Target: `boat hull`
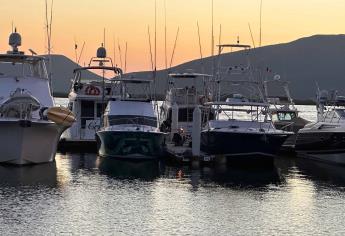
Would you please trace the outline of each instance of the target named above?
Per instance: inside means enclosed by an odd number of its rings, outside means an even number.
[[[17,165],[34,164],[50,162],[54,161],[58,143],[62,133],[66,127],[60,126],[52,122],[38,122],[25,123],[23,126],[23,121],[17,121],[0,121],[0,163],[16,164]]]
[[[231,157],[250,156],[257,157],[262,156],[271,157],[273,158],[287,138],[288,138],[289,134],[274,134],[252,133],[219,132],[217,131],[204,131],[201,135],[201,150],[207,153],[217,155],[223,155]]]
[[[149,132],[127,131],[99,131],[96,136],[98,149],[98,155],[105,157],[109,157],[121,159],[140,160],[157,159],[163,156],[165,147],[166,134],[158,132]]]
[[[298,156],[314,160],[336,164],[345,165],[345,132],[304,132],[298,134],[295,147]]]

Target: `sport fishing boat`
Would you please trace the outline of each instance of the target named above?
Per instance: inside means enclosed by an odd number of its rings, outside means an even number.
[[[115,85],[119,86],[121,97],[109,100],[103,118],[103,123],[100,130],[97,133],[97,137],[98,155],[105,157],[116,158],[130,160],[149,160],[161,158],[164,153],[166,133],[160,131],[159,126],[157,113],[152,102],[152,97],[150,91],[152,80],[129,78],[117,78],[112,80]],[[139,91],[139,87],[143,88]]]
[[[265,99],[262,89],[262,84],[258,81],[254,80],[252,70],[250,64],[243,66],[226,67],[224,72],[220,67],[218,74],[220,78],[215,81],[218,86],[218,101],[205,103],[216,111],[216,118],[209,121],[201,133],[201,150],[209,154],[225,156],[228,161],[249,164],[255,163],[266,164],[266,163],[273,164],[274,157],[284,142],[292,133],[276,129],[270,119],[269,110],[269,105]],[[243,51],[247,56],[250,46],[237,44],[229,44],[225,45],[219,45],[219,53],[226,47],[244,49]],[[225,97],[225,101],[220,100]]]
[[[333,91],[329,96],[327,91],[318,91],[317,107],[318,117],[317,121],[306,125],[304,128],[299,130],[296,141],[295,148],[298,156],[315,160],[344,165],[345,163],[345,102],[343,96],[338,96],[336,91]]]
[[[58,107],[54,107],[54,102],[51,94],[49,77],[45,65],[45,58],[39,56],[27,55],[17,49],[21,44],[21,36],[16,31],[10,35],[9,42],[12,49],[5,54],[0,54],[0,141],[0,163],[5,163],[22,165],[27,164],[34,164],[54,161],[58,143],[61,135],[75,120],[73,113],[67,109]]]
[[[74,77],[69,95],[69,107],[74,113],[76,117],[76,121],[62,136],[59,146],[60,150],[70,150],[97,151],[96,138],[96,131],[99,130],[101,123],[101,117],[103,114],[108,100],[119,96],[118,91],[113,90],[114,87],[110,79],[119,77],[122,73],[121,69],[113,65],[112,59],[106,55],[106,50],[102,45],[97,51],[97,56],[91,58],[88,66],[83,67],[79,67],[74,70]]]
[[[299,112],[295,106],[294,102],[291,96],[289,91],[288,82],[280,80],[280,75],[275,75],[273,80],[268,80],[264,81],[265,94],[268,102],[270,105],[270,110],[272,117],[272,121],[275,127],[281,130],[290,131],[296,133],[307,124],[310,122],[304,119],[299,116]]]
[[[213,76],[206,74],[201,74],[190,72],[185,73],[177,73],[169,74],[168,87],[165,100],[160,108],[160,130],[164,132],[168,132],[172,133],[173,138],[176,144],[181,146],[184,144],[189,145],[188,141],[191,141],[191,137],[193,126],[193,112],[196,107],[199,107],[201,111],[202,125],[205,125],[208,120],[214,118],[214,112],[204,105],[207,102],[209,102],[213,100],[212,90],[210,86]],[[178,119],[176,127],[173,127],[172,121],[173,109],[176,109]]]

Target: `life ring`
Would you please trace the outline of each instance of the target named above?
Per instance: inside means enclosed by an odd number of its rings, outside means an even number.
[[[90,85],[86,87],[85,90],[85,94],[87,95],[91,95],[95,96],[100,95],[100,90],[99,88],[92,85]]]

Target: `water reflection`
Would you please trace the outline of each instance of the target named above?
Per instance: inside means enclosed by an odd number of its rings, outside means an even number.
[[[301,158],[296,158],[295,163],[296,161],[296,165],[301,172],[301,173],[305,175],[305,177],[310,179],[318,183],[323,185],[328,184],[334,185],[340,187],[345,187],[345,167],[343,166],[329,164],[317,161],[310,160]]]
[[[213,169],[208,169],[208,171],[202,172],[204,181],[212,181],[220,185],[227,187],[249,188],[266,187],[272,185],[279,185],[281,182],[281,178],[276,167],[274,166],[267,168],[254,168],[234,167],[226,166],[228,167],[221,166]]]
[[[0,165],[0,187],[7,186],[15,187],[20,186],[39,186],[56,187],[58,183],[57,178],[57,171],[56,164],[55,162],[49,163],[37,165],[29,165],[21,167],[16,166],[12,165]]]
[[[275,166],[268,168],[258,168],[250,167],[252,168],[242,167],[233,167],[225,165],[217,165],[213,166],[205,166],[198,169],[192,169],[187,166],[182,167],[172,166],[167,166],[165,169],[165,178],[174,178],[182,182],[188,181],[192,186],[193,190],[197,190],[201,185],[202,187],[209,186],[218,186],[236,188],[249,188],[266,187],[272,185],[279,185],[281,182],[283,177],[280,176],[278,170]]]
[[[120,160],[108,158],[99,158],[98,163],[98,167],[101,174],[104,174],[114,178],[123,179],[138,179],[150,181],[154,180],[160,176],[160,169],[163,165],[157,161],[145,161],[137,162],[139,161],[133,162],[124,160]]]

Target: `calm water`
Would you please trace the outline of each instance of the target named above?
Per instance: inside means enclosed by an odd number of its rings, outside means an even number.
[[[0,166],[0,235],[20,234],[31,235],[73,234],[86,235],[275,235],[345,235],[345,168],[288,157],[277,158],[274,169],[244,169],[221,166],[193,168],[187,167],[168,166],[157,162],[132,163],[116,161],[100,158],[93,154],[58,154],[55,163],[20,168],[11,166]],[[302,116],[313,120],[312,107],[305,107]]]

